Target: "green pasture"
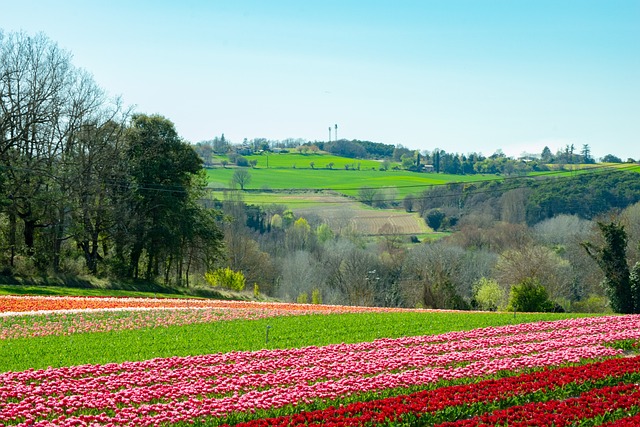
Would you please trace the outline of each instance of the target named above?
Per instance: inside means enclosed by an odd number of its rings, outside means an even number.
[[[296,316],[277,317],[268,319],[227,321],[161,328],[95,333],[74,334],[66,336],[51,336],[3,340],[0,346],[0,372],[33,369],[52,367],[144,360],[159,357],[183,356],[235,351],[249,351],[263,349],[290,348],[370,341],[381,338],[437,334],[453,331],[468,330],[481,327],[506,325],[545,320],[556,320],[582,316],[578,314],[554,314],[550,313],[528,314],[460,312],[426,312],[369,313]],[[269,333],[268,343],[266,337],[268,327]]]
[[[251,180],[245,187],[245,198],[247,203],[282,203],[295,205],[296,201],[282,192],[297,190],[326,190],[349,196],[356,196],[360,188],[365,187],[381,188],[386,187],[396,187],[399,200],[410,194],[416,194],[432,186],[454,183],[466,183],[506,179],[502,175],[456,175],[412,172],[403,170],[395,170],[380,171],[380,162],[373,160],[358,160],[326,154],[310,154],[290,153],[284,154],[266,154],[245,156],[249,160],[258,160],[256,168],[247,168],[251,176]],[[528,176],[545,177],[560,177],[583,173],[595,173],[613,169],[640,172],[640,164],[601,164],[589,165],[580,165],[563,165],[562,169],[532,173]],[[208,185],[213,191],[214,196],[222,199],[222,189],[232,188],[231,180],[236,166],[222,167],[220,162],[225,156],[215,157],[218,166],[206,169]],[[332,170],[327,167],[329,163],[334,163]],[[314,161],[314,169],[309,165]]]
[[[396,187],[400,199],[409,194],[418,193],[434,185],[440,185],[455,182],[474,182],[491,179],[501,179],[494,175],[485,176],[471,175],[453,175],[396,171],[328,169],[268,169],[259,167],[247,169],[251,176],[251,181],[244,189],[252,191],[259,190],[277,191],[294,190],[330,190],[349,196],[355,196],[361,187]],[[206,169],[209,186],[214,189],[230,188],[231,179],[236,168],[220,168]]]

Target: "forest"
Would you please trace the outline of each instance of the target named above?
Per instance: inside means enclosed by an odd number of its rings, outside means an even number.
[[[22,33],[0,34],[0,272],[6,277],[87,276],[126,281],[144,280],[182,287],[218,285],[226,280],[236,283],[232,287],[283,300],[312,303],[464,309],[538,311],[578,311],[637,310],[616,306],[615,279],[606,255],[615,248],[617,271],[626,271],[622,286],[628,288],[637,282],[640,238],[640,182],[636,171],[600,169],[538,179],[530,173],[572,163],[594,163],[587,146],[578,154],[571,145],[553,155],[547,149],[535,160],[511,159],[498,152],[492,156],[451,154],[439,149],[421,152],[402,147],[363,141],[312,142],[297,140],[275,142],[261,139],[234,144],[222,137],[192,145],[179,136],[172,122],[163,116],[137,113],[105,94],[89,73],[73,66],[70,54],[43,35],[29,36]],[[242,190],[230,190],[217,200],[207,193],[204,167],[214,154],[246,150],[296,149],[310,147],[347,157],[368,158],[400,162],[402,168],[418,172],[431,165],[432,173],[499,174],[505,179],[436,185],[398,201],[407,212],[418,212],[436,233],[428,239],[400,235],[391,226],[375,238],[358,235],[348,223],[333,229],[318,215],[299,216],[283,205],[254,205],[245,203]],[[518,292],[539,297],[539,304],[534,307],[516,304]]]

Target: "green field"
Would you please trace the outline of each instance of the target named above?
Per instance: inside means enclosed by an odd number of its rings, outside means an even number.
[[[455,182],[471,182],[501,178],[494,175],[487,176],[469,175],[453,175],[399,171],[346,170],[336,169],[332,170],[324,169],[269,169],[259,167],[252,169],[248,169],[251,176],[251,181],[244,189],[249,190],[266,190],[271,191],[302,190],[332,190],[345,195],[355,196],[361,187],[395,187],[401,199],[407,194],[418,193],[434,185],[440,185]],[[209,186],[214,189],[230,188],[230,184],[235,168],[220,168],[206,169]]]
[[[369,160],[357,160],[323,154],[270,154],[269,156],[263,155],[245,156],[250,160],[259,160],[256,168],[247,168],[251,176],[251,180],[245,187],[245,202],[257,204],[281,203],[295,208],[297,204],[307,205],[314,200],[300,199],[300,191],[332,191],[339,194],[353,197],[357,195],[360,188],[365,187],[381,188],[392,187],[397,190],[398,200],[402,200],[407,194],[417,194],[433,186],[454,183],[466,183],[506,179],[498,175],[457,175],[413,172],[402,170],[379,171],[380,162]],[[563,170],[553,170],[545,172],[534,172],[529,176],[544,177],[563,177],[583,173],[595,173],[610,169],[640,172],[640,164],[597,164],[595,165],[565,165]],[[222,165],[206,169],[208,185],[214,197],[222,199],[222,189],[232,188],[231,180],[236,167],[229,166],[223,169]],[[331,162],[335,164],[333,169],[327,169],[326,165]],[[351,168],[358,163],[362,164],[360,170]],[[311,161],[315,162],[315,170],[308,165]],[[350,169],[346,170],[343,165],[350,165]],[[288,194],[298,194],[291,198]],[[267,156],[270,160],[267,168]]]
[[[293,316],[254,320],[221,321],[213,323],[138,330],[128,330],[104,333],[90,333],[3,340],[0,350],[0,371],[17,371],[33,368],[37,369],[62,366],[144,360],[159,357],[182,356],[223,352],[281,348],[294,348],[314,345],[318,346],[336,343],[349,343],[369,341],[380,338],[438,334],[450,331],[468,330],[481,327],[506,325],[545,320],[556,320],[581,316],[576,314],[519,314],[515,316],[509,313],[431,312],[403,312],[399,313],[370,313]],[[267,326],[270,326],[268,344],[266,338]]]
[[[382,162],[377,160],[355,159],[337,156],[325,153],[310,154],[290,153],[263,153],[265,154],[243,156],[249,161],[256,160],[258,168],[281,169],[330,169],[329,164],[333,163],[332,169],[340,169],[344,170],[346,165],[351,169],[357,169],[359,165],[360,170],[378,170]],[[221,160],[229,158],[226,156],[214,156],[214,164],[222,165]],[[399,165],[397,162],[390,162],[391,167]],[[311,162],[315,164],[311,168]]]

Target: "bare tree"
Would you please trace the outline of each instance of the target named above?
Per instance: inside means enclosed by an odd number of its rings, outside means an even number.
[[[37,232],[54,223],[57,215],[55,201],[60,195],[58,183],[53,179],[59,168],[58,162],[70,132],[78,125],[76,107],[71,96],[73,92],[77,72],[71,65],[69,53],[62,50],[42,34],[32,37],[21,32],[0,36],[0,160],[11,186],[9,213],[11,233],[15,240],[16,219],[22,220],[23,242],[28,256],[33,257],[42,267],[47,263],[43,257],[46,251],[36,254]]]
[[[548,248],[534,245],[528,245],[520,248],[506,251],[501,254],[497,262],[495,276],[500,284],[506,288],[522,282],[526,279],[534,279],[539,281],[547,290],[551,299],[568,298],[571,292],[571,275],[569,263]]]
[[[507,222],[517,224],[525,223],[526,219],[526,208],[530,191],[529,189],[523,188],[518,189],[509,190],[500,197],[501,213],[501,220]]]
[[[436,243],[417,246],[410,251],[404,264],[403,274],[404,278],[403,286],[406,300],[411,305],[419,304],[425,307],[457,309],[468,308],[465,298],[471,295],[471,282],[463,281],[461,272],[465,269],[465,252],[461,248],[448,246],[442,243]],[[477,274],[482,275],[481,270]]]
[[[363,203],[372,206],[378,192],[378,189],[371,187],[361,187],[358,191],[358,200]]]
[[[310,295],[313,289],[320,289],[324,290],[324,270],[322,266],[309,252],[303,251],[297,251],[281,259],[280,272],[280,276],[278,288],[278,295],[285,300],[295,301],[298,296],[303,293]]]
[[[533,229],[533,237],[539,243],[551,249],[563,259],[569,262],[572,276],[571,283],[571,291],[569,296],[571,300],[578,300],[586,298],[590,295],[603,295],[603,290],[600,284],[603,278],[602,272],[585,251],[581,244],[585,241],[597,241],[599,236],[594,232],[595,224],[591,221],[585,220],[576,216],[566,215],[560,215],[538,223]]]

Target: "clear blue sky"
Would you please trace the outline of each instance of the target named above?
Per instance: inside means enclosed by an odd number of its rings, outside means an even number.
[[[223,133],[234,142],[255,138],[327,140],[329,125],[338,124],[338,137],[405,145],[411,148],[467,153],[474,151],[488,155],[500,149],[510,155],[541,151],[546,144],[554,152],[568,144],[589,144],[595,157],[610,153],[640,159],[640,0],[486,0],[252,1],[76,0],[38,1],[4,2],[0,10],[0,28],[6,31],[42,32],[74,55],[74,64],[91,72],[100,86],[143,113],[159,113],[173,121],[182,137],[194,143]]]

